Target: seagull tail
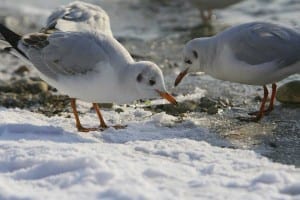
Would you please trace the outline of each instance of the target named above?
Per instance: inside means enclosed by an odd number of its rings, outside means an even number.
[[[18,48],[18,44],[22,37],[23,36],[21,36],[7,28],[7,27],[0,23],[0,32],[3,37],[4,37],[4,41],[1,37],[0,40],[0,47],[4,48],[2,49],[11,52],[12,48],[17,51],[17,53],[21,55],[23,57],[27,58],[27,56]],[[14,53],[13,53],[14,55],[16,54]]]

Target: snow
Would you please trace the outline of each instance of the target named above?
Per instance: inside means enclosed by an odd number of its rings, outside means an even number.
[[[0,108],[0,199],[125,199],[300,199],[300,170],[292,166],[274,163],[252,151],[229,149],[220,146],[230,146],[216,135],[194,124],[192,120],[182,124],[176,123],[176,118],[163,113],[153,114],[140,108],[124,107],[124,112],[119,115],[112,111],[104,111],[103,114],[109,123],[116,123],[129,124],[125,130],[115,130],[111,128],[103,132],[78,133],[75,128],[73,118],[69,118],[56,116],[48,118],[43,115],[19,109]],[[84,115],[80,116],[85,125],[97,126],[97,119],[94,113],[89,112],[87,105],[80,103],[80,109],[86,110]]]

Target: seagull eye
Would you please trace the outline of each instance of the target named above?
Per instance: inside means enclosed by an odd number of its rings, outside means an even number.
[[[139,83],[140,82],[144,79],[143,78],[142,74],[139,74],[136,79]]]
[[[149,84],[152,86],[156,84],[156,81],[154,80],[149,80]]]
[[[192,61],[188,59],[187,58],[184,62],[187,64],[192,64]]]
[[[193,54],[196,59],[198,58],[198,54],[197,51],[193,51]]]

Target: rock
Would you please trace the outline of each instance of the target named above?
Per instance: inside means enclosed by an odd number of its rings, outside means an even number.
[[[44,93],[48,91],[48,84],[42,81],[38,81],[36,82],[31,82],[33,83],[29,84],[29,88],[28,88],[31,93],[34,94],[40,93]]]
[[[52,116],[58,114],[62,112],[68,112],[69,106],[69,99],[67,96],[59,95],[53,95],[49,89],[48,85],[44,82],[39,79],[35,81],[28,79],[18,79],[14,80],[6,81],[7,82],[0,81],[0,105],[9,108],[25,108],[30,110],[36,112],[42,113],[48,116]]]
[[[19,67],[19,68],[14,71],[14,73],[18,75],[23,76],[30,71],[29,70],[25,65],[23,65]]]
[[[216,105],[212,106],[211,106],[207,109],[206,113],[207,111],[207,114],[211,115],[219,113],[218,112],[218,106]]]
[[[298,80],[294,81],[292,81],[285,84],[279,87],[277,91],[276,98],[279,102],[283,103],[292,104],[300,104],[300,81]]]
[[[113,107],[113,103],[99,103],[99,107],[102,108],[111,109]]]
[[[186,100],[188,101],[180,102],[176,105],[177,106],[170,104],[165,104],[149,106],[145,107],[145,109],[155,112],[165,112],[168,114],[175,116],[179,116],[183,114],[188,112],[192,112],[196,110],[198,106],[197,102],[190,100]]]
[[[22,108],[24,107],[21,103],[20,105],[20,100],[18,99],[16,94],[12,93],[6,93],[5,95],[1,95],[1,99],[0,99],[2,107],[3,106],[9,108],[13,108],[18,107]]]
[[[121,108],[117,108],[116,107],[115,112],[120,113],[125,111]]]
[[[206,97],[202,97],[200,100],[200,107],[205,108],[209,108],[209,107],[217,105],[217,101],[214,100],[210,98]]]

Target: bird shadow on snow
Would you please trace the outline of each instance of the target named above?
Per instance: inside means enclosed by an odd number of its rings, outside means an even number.
[[[29,124],[6,124],[4,125],[0,125],[0,140],[39,140],[50,141],[62,143],[75,143],[96,142],[92,139],[82,137],[78,134],[73,134],[75,133],[65,131],[64,129],[59,127],[53,126],[49,126],[47,125],[41,126]]]
[[[149,141],[153,140],[176,139],[189,139],[199,141],[205,141],[217,146],[230,146],[230,143],[218,137],[218,135],[213,133],[206,129],[198,127],[192,123],[186,122],[188,123],[179,124],[171,126],[167,126],[162,124],[158,124],[154,122],[142,122],[138,123],[130,123],[126,129],[118,130],[111,128],[102,132],[91,132],[91,137],[85,137],[87,136],[76,133],[69,132],[60,127],[46,125],[42,126],[27,124],[10,124],[0,125],[0,140],[35,140],[50,141],[60,143],[94,143],[98,140],[108,143],[124,143],[136,141]]]
[[[168,125],[159,123],[158,122],[148,121],[149,122],[130,123],[126,129],[116,130],[112,129],[112,128],[105,131],[100,134],[95,134],[94,136],[108,143],[124,143],[138,141],[150,141],[154,140],[175,139],[188,139],[198,141],[205,141],[211,144],[216,146],[227,147],[231,146],[231,143],[223,138],[220,137],[216,134],[211,132],[207,129],[200,127],[191,122],[186,122],[179,124]]]

